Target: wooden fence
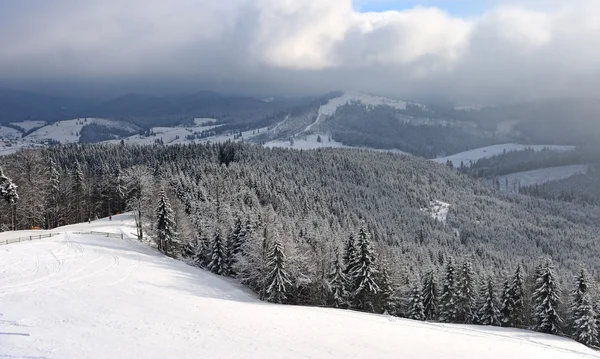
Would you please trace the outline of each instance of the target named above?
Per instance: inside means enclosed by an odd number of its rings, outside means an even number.
[[[10,244],[35,240],[41,240],[41,239],[54,237],[66,233],[64,232],[57,232],[55,233],[48,233],[36,235],[25,236],[16,238],[12,238],[3,240],[0,240],[0,245],[6,245]],[[95,235],[102,236],[110,238],[124,239],[124,233],[114,233],[94,231],[89,231],[87,232],[69,232],[73,234],[86,235]]]

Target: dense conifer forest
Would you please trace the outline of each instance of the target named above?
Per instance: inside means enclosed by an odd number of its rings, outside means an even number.
[[[588,345],[597,345],[598,297],[593,284],[599,269],[600,207],[542,199],[523,195],[502,196],[480,182],[442,165],[411,156],[338,149],[307,151],[268,149],[236,142],[215,145],[153,146],[99,145],[73,145],[22,151],[2,159],[0,229],[52,228],[127,211],[135,212],[138,238],[155,246],[164,253],[220,275],[233,277],[256,292],[261,299],[281,303],[339,307],[400,316],[420,320],[525,327],[548,333],[569,335]],[[435,200],[450,204],[447,217],[432,214]]]

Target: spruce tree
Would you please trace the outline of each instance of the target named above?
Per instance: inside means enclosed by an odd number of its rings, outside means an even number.
[[[533,296],[533,322],[534,320],[533,330],[549,334],[560,334],[560,327],[561,319],[557,313],[557,309],[559,302],[559,289],[554,275],[552,263],[547,259],[539,265],[536,271],[535,290]]]
[[[212,272],[219,275],[228,275],[229,271],[227,263],[226,244],[222,235],[220,228],[217,227],[214,234],[211,245],[211,256],[210,261],[208,265],[208,269]]]
[[[483,325],[496,326],[501,326],[500,315],[495,294],[494,285],[492,278],[490,276],[483,284],[480,294],[480,306],[478,312],[478,323]]]
[[[458,313],[457,287],[455,269],[452,259],[449,259],[447,264],[442,291],[440,298],[440,320],[444,322],[452,323],[457,321]]]
[[[82,222],[85,218],[87,221],[87,215],[90,213],[85,213],[84,217],[84,205],[83,207],[85,196],[86,184],[82,168],[79,162],[77,160],[72,172],[74,197],[73,199],[75,203],[75,210],[76,212],[74,217],[76,222]]]
[[[347,288],[348,282],[348,278],[344,272],[344,268],[337,254],[328,277],[330,288],[330,299],[331,305],[335,308],[342,308],[347,306],[348,296]]]
[[[353,234],[352,235],[351,233],[346,242],[344,253],[344,264],[346,267],[346,273],[349,274],[349,270],[351,269],[351,266],[355,260],[356,254],[355,240]]]
[[[422,297],[423,304],[424,310],[424,314],[425,320],[437,320],[439,316],[439,312],[438,303],[439,300],[438,295],[437,283],[434,271],[430,270],[425,276],[423,280]]]
[[[157,224],[156,225],[158,241],[158,247],[163,253],[168,254],[172,249],[175,242],[175,227],[174,214],[165,191],[163,187],[159,192],[159,199],[156,211]]]
[[[14,184],[11,179],[8,178],[4,173],[0,166],[0,197],[5,201],[10,204],[14,204],[19,198],[17,191],[17,185]]]
[[[267,281],[266,294],[269,301],[277,303],[282,303],[287,299],[287,295],[289,288],[292,284],[290,277],[286,269],[286,258],[283,247],[279,240],[276,238],[268,255],[268,259],[267,266],[268,270]]]
[[[524,297],[523,279],[521,272],[521,267],[519,264],[512,278],[506,280],[503,291],[501,300],[502,300],[500,312],[502,325],[508,327],[519,327],[523,325],[524,305],[525,304]]]
[[[423,302],[422,290],[420,286],[418,281],[416,281],[413,286],[411,292],[408,305],[409,305],[407,316],[410,319],[422,321],[426,319],[425,308]]]
[[[588,276],[585,270],[581,268],[580,273],[576,278],[575,287],[572,292],[571,310],[570,308],[572,321],[571,325],[573,338],[581,343],[590,346],[595,346],[598,342],[598,329],[596,321],[596,313],[593,307],[591,296],[589,290],[590,285]]]
[[[48,168],[48,182],[47,195],[48,193],[47,202],[48,207],[47,214],[47,223],[49,228],[54,228],[59,226],[60,196],[60,175],[57,168],[56,164],[52,158],[50,161]]]
[[[381,313],[386,313],[391,314],[395,313],[396,309],[394,295],[394,291],[388,263],[384,260],[379,271],[378,280],[378,285],[380,289],[378,296],[378,308]]]
[[[370,242],[369,236],[364,228],[361,228],[358,235],[355,258],[351,264],[350,273],[354,298],[354,304],[356,308],[364,310],[374,311],[374,302],[380,290],[376,280],[377,271],[375,265],[375,255]]]
[[[474,274],[472,268],[472,264],[469,262],[464,262],[460,272],[458,284],[458,310],[457,319],[459,322],[470,323],[474,322],[476,311],[475,307],[476,305],[476,298],[474,286]]]

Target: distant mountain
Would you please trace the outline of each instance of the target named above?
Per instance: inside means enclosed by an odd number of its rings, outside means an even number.
[[[12,122],[31,121],[40,121],[53,122],[58,120],[74,118],[82,115],[92,106],[93,102],[89,100],[83,99],[57,97],[22,91],[0,89],[0,124],[8,124]]]

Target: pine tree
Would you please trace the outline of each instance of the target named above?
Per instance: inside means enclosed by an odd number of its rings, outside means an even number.
[[[225,242],[221,232],[220,228],[217,227],[214,234],[211,246],[211,259],[208,265],[208,269],[212,272],[219,275],[228,275],[229,271],[227,263],[227,251]]]
[[[75,166],[72,173],[73,183],[73,191],[75,206],[75,218],[76,222],[81,222],[86,219],[89,213],[83,213],[84,211],[83,205],[84,203],[86,185],[84,176],[82,168],[79,162],[75,161]]]
[[[478,323],[483,325],[496,326],[501,326],[500,315],[495,294],[494,285],[492,278],[490,276],[483,284],[480,294],[480,306],[478,312]]]
[[[378,305],[380,312],[385,313],[391,314],[395,313],[396,308],[395,303],[393,286],[387,261],[384,260],[379,271],[378,281],[378,285],[380,289],[378,296]]]
[[[286,269],[286,258],[283,247],[278,238],[275,240],[269,253],[267,266],[269,271],[267,278],[267,284],[266,293],[269,301],[277,303],[282,303],[287,299],[288,287],[292,285],[289,274]]]
[[[231,272],[236,264],[237,258],[240,253],[243,243],[245,235],[244,228],[241,219],[237,218],[235,222],[233,230],[228,237],[227,242],[227,263]]]
[[[423,302],[422,289],[421,289],[418,281],[416,281],[412,288],[411,293],[409,300],[409,307],[408,311],[407,316],[410,319],[422,321],[426,319],[425,308]]]
[[[350,235],[347,240],[345,247],[344,256],[344,264],[346,267],[346,274],[349,274],[349,270],[351,269],[351,266],[354,261],[356,256],[356,252],[355,241],[353,234],[350,234]]]
[[[370,243],[369,236],[364,228],[360,228],[357,243],[357,251],[354,259],[351,264],[350,273],[354,298],[355,307],[364,310],[374,311],[374,301],[380,290],[376,280],[377,271],[375,267],[375,255]]]
[[[348,280],[341,262],[337,254],[328,277],[330,287],[331,297],[330,301],[331,301],[333,307],[337,308],[341,308],[347,306],[348,294],[347,290]]]
[[[158,243],[158,247],[163,253],[168,254],[172,249],[175,242],[175,235],[176,237],[175,227],[174,214],[165,191],[162,187],[159,192],[159,199],[156,211],[157,222],[156,226]]]
[[[11,179],[4,175],[2,168],[0,166],[0,195],[6,202],[10,204],[14,204],[19,198],[17,191],[18,186],[13,183]]]
[[[535,291],[533,295],[533,301],[534,305],[533,312],[533,319],[534,323],[533,330],[549,334],[560,334],[560,329],[559,327],[561,320],[557,312],[557,308],[559,303],[559,289],[554,276],[553,267],[550,260],[545,260],[538,268],[536,272]]]
[[[47,203],[48,209],[47,214],[48,218],[47,223],[49,228],[54,228],[59,226],[60,196],[60,175],[57,169],[56,163],[51,158],[48,168],[48,186],[47,195],[48,193]]]
[[[422,297],[424,310],[424,314],[425,320],[436,320],[439,315],[438,300],[439,302],[438,295],[437,282],[433,270],[430,270],[425,276],[423,280]]]
[[[446,267],[446,271],[441,295],[440,296],[440,321],[452,323],[457,321],[458,313],[457,286],[455,272],[455,268],[452,259],[449,259]]]
[[[521,268],[519,264],[511,280],[507,279],[504,285],[504,289],[502,295],[502,303],[500,311],[502,325],[508,327],[519,327],[523,325],[524,303],[524,298],[523,279],[521,273]]]
[[[464,262],[459,276],[458,289],[458,307],[457,320],[460,322],[469,323],[473,323],[475,318],[476,312],[475,308],[476,302],[476,297],[474,287],[474,274],[472,268],[472,264],[469,262]]]
[[[581,269],[579,274],[576,278],[575,287],[572,293],[571,310],[573,338],[581,343],[592,347],[598,343],[598,329],[596,321],[596,313],[594,309],[589,291],[590,284],[588,276],[585,270]]]

